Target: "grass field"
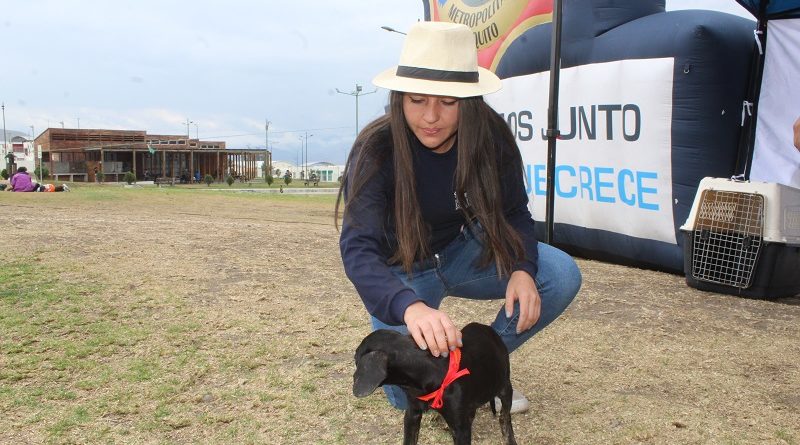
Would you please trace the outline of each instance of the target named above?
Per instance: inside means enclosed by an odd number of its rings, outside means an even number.
[[[403,415],[387,406],[379,392],[362,400],[351,396],[354,348],[369,331],[367,314],[341,267],[333,218],[334,195],[312,196],[200,191],[188,187],[134,188],[77,184],[71,193],[0,194],[4,252],[0,276],[0,444],[76,443],[121,444],[400,444]],[[763,301],[702,292],[686,287],[683,277],[579,259],[585,285],[565,315],[512,356],[512,382],[532,399],[532,411],[512,417],[519,444],[799,444],[800,436],[800,298]],[[501,302],[467,302],[446,298],[445,307],[459,324],[492,320]],[[475,424],[475,444],[500,444],[499,428],[488,409],[480,409]],[[420,443],[451,444],[441,424],[426,415]]]

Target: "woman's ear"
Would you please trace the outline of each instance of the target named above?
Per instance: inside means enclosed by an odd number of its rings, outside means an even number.
[[[364,397],[372,393],[385,379],[387,375],[388,355],[382,351],[372,351],[358,358],[356,365],[356,370],[353,377],[353,394],[357,397]]]

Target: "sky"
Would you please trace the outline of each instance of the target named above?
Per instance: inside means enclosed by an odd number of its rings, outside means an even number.
[[[203,139],[226,141],[228,148],[264,148],[268,140],[275,161],[299,162],[303,144],[307,143],[307,161],[343,163],[357,130],[382,114],[389,94],[372,86],[371,79],[379,72],[397,64],[404,36],[381,29],[383,25],[402,31],[425,16],[422,0],[325,1],[321,0],[230,0],[226,1],[196,0],[0,0],[0,53],[4,62],[0,71],[0,100],[5,104],[5,128],[30,134],[51,127],[144,130],[151,134],[186,134]],[[667,9],[710,9],[753,18],[733,0],[667,0]],[[359,97],[353,96],[357,84],[363,87]]]

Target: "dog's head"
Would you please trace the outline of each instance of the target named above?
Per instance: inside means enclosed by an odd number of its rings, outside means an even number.
[[[389,375],[390,364],[397,359],[398,355],[407,354],[416,349],[412,339],[408,336],[395,331],[387,330],[377,330],[366,336],[357,349],[354,357],[356,366],[356,370],[353,376],[353,394],[357,397],[365,397],[373,392],[384,383]]]

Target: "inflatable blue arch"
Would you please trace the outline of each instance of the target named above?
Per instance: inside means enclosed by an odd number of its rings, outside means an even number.
[[[554,233],[553,243],[581,257],[683,273],[683,248],[679,228],[687,219],[700,180],[705,177],[730,177],[736,173],[742,121],[754,46],[754,21],[719,12],[698,10],[665,11],[665,0],[563,0],[561,100],[559,106],[559,129],[563,135],[558,144]],[[532,200],[544,201],[541,185],[542,130],[546,128],[546,104],[542,100],[550,67],[552,2],[530,1],[527,8],[514,10],[517,20],[504,18],[487,33],[496,36],[497,42],[480,42],[492,55],[481,60],[505,80],[500,99],[486,98],[509,122],[516,134],[527,164]],[[476,33],[485,34],[506,3],[487,0],[423,0],[427,20],[467,21]],[[543,215],[534,205],[534,217],[541,222]],[[545,224],[537,224],[542,234]]]

